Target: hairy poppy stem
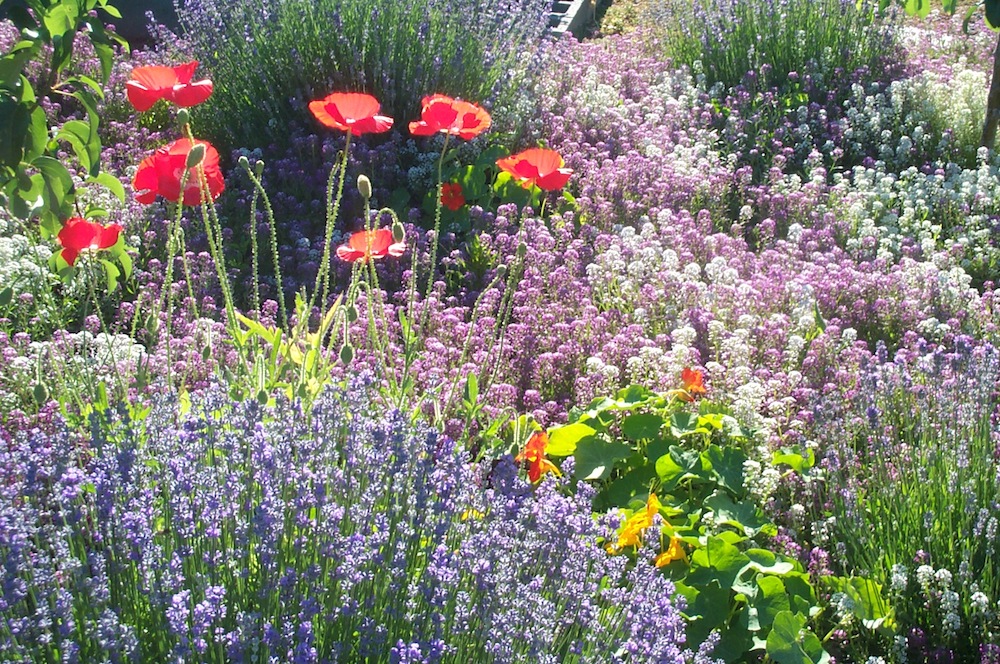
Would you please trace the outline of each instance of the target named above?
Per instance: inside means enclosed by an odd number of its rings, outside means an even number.
[[[275,275],[275,283],[276,293],[282,324],[284,328],[288,329],[289,323],[283,288],[276,232],[276,224],[273,209],[268,195],[258,175],[254,173],[248,163],[245,169],[256,192],[260,195],[270,230],[270,241],[273,264]],[[251,206],[251,222],[255,228],[256,220],[253,211],[253,203],[257,200],[255,196]],[[257,286],[255,277],[255,287]]]
[[[322,306],[326,306],[329,288],[329,279],[331,252],[331,244],[334,226],[342,199],[352,133],[347,130],[345,145],[339,171],[340,175],[335,198],[333,194],[333,179],[336,168],[332,169],[328,182],[327,193],[327,214],[322,261],[317,276],[312,295],[309,302],[309,312],[315,306],[316,298],[322,284]]]
[[[428,305],[433,288],[441,222],[442,212],[442,199],[443,184],[442,179],[443,163],[450,135],[446,133],[438,165],[438,182],[436,196],[436,203],[434,233],[431,249],[428,275],[424,298],[424,307],[422,312],[420,328],[422,332],[426,326],[430,313]]]

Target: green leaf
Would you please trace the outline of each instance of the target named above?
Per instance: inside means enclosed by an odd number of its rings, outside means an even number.
[[[787,611],[780,611],[774,617],[772,628],[767,638],[767,655],[780,664],[825,664],[830,661],[830,655],[826,652],[817,636],[810,630],[805,627],[806,617]]]
[[[650,484],[657,476],[655,468],[652,463],[631,470],[619,479],[613,481],[599,497],[598,504],[603,500],[603,505],[610,509],[616,507],[625,507],[636,497],[642,495],[648,495]]]
[[[622,434],[628,439],[634,441],[657,439],[664,422],[663,418],[658,415],[646,413],[639,413],[626,416],[622,422]]]
[[[56,140],[64,140],[70,143],[81,165],[93,177],[92,166],[99,162],[100,152],[100,145],[98,141],[96,155],[98,162],[93,161],[94,152],[91,145],[91,129],[89,124],[79,120],[72,120],[67,122],[61,127],[56,135]]]
[[[815,466],[815,453],[812,449],[808,448],[803,452],[796,448],[785,448],[781,450],[774,452],[772,458],[772,465],[776,466],[784,464],[790,466],[796,473],[802,473]]]
[[[9,286],[0,291],[0,307],[5,307],[10,304],[13,298],[13,288]]]
[[[706,585],[716,578],[723,588],[730,589],[736,582],[741,571],[750,559],[745,555],[734,545],[717,536],[709,536],[705,546],[694,551],[691,557],[692,570],[687,577],[687,583],[694,585]]]
[[[716,522],[734,527],[745,533],[748,537],[753,537],[756,533],[761,532],[772,535],[777,534],[776,526],[766,518],[762,511],[755,505],[746,501],[736,503],[725,493],[716,492],[703,502],[705,506],[713,511]]]
[[[671,420],[671,434],[678,438],[695,434],[709,434],[710,430],[699,424],[699,415],[687,412],[677,412],[672,415]]]
[[[580,440],[576,447],[575,454],[575,476],[580,479],[589,480],[602,480],[608,478],[617,462],[628,458],[632,453],[632,448],[628,445],[618,442],[607,442],[592,436],[588,436]]]
[[[905,0],[905,9],[908,14],[918,16],[922,18],[926,17],[930,12],[931,8],[930,4],[930,0]]]
[[[743,552],[752,560],[747,566],[762,573],[769,574],[783,575],[796,570],[796,565],[786,560],[779,560],[778,556],[770,550],[754,548]]]
[[[473,200],[478,199],[487,194],[488,190],[486,182],[486,174],[482,169],[474,166],[466,166],[459,171],[456,180],[461,186],[463,196],[468,200]]]
[[[44,180],[44,186],[42,194],[46,207],[61,218],[68,218],[73,213],[72,202],[75,189],[71,175],[64,165],[56,159],[46,156],[40,156],[31,161],[31,165],[39,170]]]
[[[479,394],[478,381],[475,372],[470,372],[467,377],[463,396],[464,400],[470,407],[475,405],[477,403]]]
[[[112,292],[117,289],[118,279],[121,273],[113,263],[105,259],[101,259],[100,262],[104,269],[107,280],[108,291]]]
[[[546,448],[546,453],[551,456],[565,457],[574,454],[577,446],[581,440],[596,433],[596,429],[582,423],[575,423],[558,427],[548,432],[549,438],[549,443]]]
[[[987,24],[992,30],[1000,30],[1000,0],[985,0],[985,16]]]
[[[859,577],[846,578],[842,577],[830,577],[827,581],[835,592],[845,593],[853,605],[852,613],[859,618],[868,629],[877,630],[886,622],[892,619],[893,612],[889,604],[883,598],[880,585],[870,579]]]
[[[741,449],[734,447],[721,447],[712,443],[705,453],[720,484],[738,498],[742,498],[745,494],[744,481],[744,464],[747,460],[747,456]]]
[[[97,184],[105,187],[123,203],[125,202],[125,190],[120,180],[109,173],[105,172],[101,172],[96,175],[88,178],[87,182]]]
[[[754,598],[748,604],[757,609],[756,616],[757,627],[753,627],[753,621],[751,621],[751,629],[756,630],[770,628],[776,615],[782,611],[791,611],[790,601],[783,582],[779,577],[766,575],[758,575],[756,579],[758,590]]]

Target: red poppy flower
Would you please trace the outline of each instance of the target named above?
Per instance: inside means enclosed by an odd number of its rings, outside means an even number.
[[[699,370],[694,370],[686,366],[681,373],[681,379],[683,383],[683,389],[678,396],[682,401],[692,401],[697,397],[708,393],[703,382],[704,378],[703,373]]]
[[[180,182],[186,167],[188,155],[194,144],[205,145],[205,154],[201,164],[204,169],[209,191],[209,198],[214,201],[224,190],[224,181],[219,165],[219,155],[215,148],[205,141],[196,140],[193,145],[189,139],[183,138],[156,150],[153,155],[142,160],[131,184],[136,192],[136,200],[144,204],[151,204],[158,194],[170,202],[177,202],[181,197]],[[202,201],[200,179],[197,167],[189,169],[183,196],[183,204],[190,206],[199,205]]]
[[[466,203],[460,183],[443,183],[442,188],[441,201],[444,206],[453,211],[459,210]]]
[[[146,111],[161,99],[166,99],[182,107],[190,107],[201,103],[208,99],[214,89],[211,80],[191,81],[194,71],[198,65],[197,60],[174,67],[160,66],[149,66],[133,68],[130,80],[126,82],[127,97],[138,112]]]
[[[375,259],[391,256],[398,257],[405,252],[405,242],[394,243],[392,231],[388,229],[378,229],[370,231],[363,231],[352,234],[347,243],[337,248],[337,256],[347,262],[366,261],[370,258]]]
[[[421,120],[409,123],[409,129],[414,136],[429,136],[439,132],[457,136],[470,141],[491,126],[491,118],[488,112],[474,104],[439,94],[424,97],[422,101]]]
[[[356,135],[368,133],[380,133],[388,131],[393,125],[394,120],[388,116],[377,115],[380,109],[380,104],[373,96],[362,93],[333,93],[323,99],[310,102],[309,109],[317,119],[326,126]]]
[[[561,474],[558,468],[545,457],[545,449],[550,441],[546,431],[536,431],[531,435],[524,448],[515,458],[516,463],[528,462],[528,479],[533,483],[538,482],[543,474],[547,472],[553,472],[557,475]]]
[[[114,223],[105,226],[76,216],[66,221],[56,238],[63,247],[61,255],[69,265],[73,265],[81,252],[85,250],[95,251],[110,248],[116,244],[122,229],[121,225]]]
[[[532,148],[506,158],[498,159],[496,163],[499,168],[511,174],[526,190],[536,185],[543,190],[550,191],[558,190],[565,186],[573,171],[564,167],[564,161],[559,153],[553,150],[542,148]]]

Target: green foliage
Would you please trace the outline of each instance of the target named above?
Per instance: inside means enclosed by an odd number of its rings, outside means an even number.
[[[0,203],[20,220],[38,219],[44,235],[56,234],[65,219],[74,214],[78,192],[69,168],[55,157],[63,146],[69,144],[87,183],[105,187],[124,201],[124,191],[120,183],[100,169],[101,143],[98,133],[97,103],[103,96],[101,83],[106,83],[114,61],[116,46],[127,48],[127,44],[118,36],[105,30],[98,9],[115,18],[121,15],[107,0],[27,0],[31,13],[22,8],[10,9],[10,18],[20,30],[21,38],[0,60],[0,150]],[[80,74],[67,75],[77,34],[82,32],[89,38],[101,63],[101,82]],[[57,96],[74,99],[84,111],[85,120],[71,120],[57,127],[50,127],[41,100]],[[43,73],[38,80],[31,80],[27,73],[29,64],[44,61]]]
[[[811,577],[798,560],[768,548],[777,528],[749,493],[743,468],[749,457],[741,445],[751,437],[729,413],[703,400],[696,413],[688,410],[679,390],[659,394],[633,384],[612,397],[596,399],[585,408],[574,411],[568,424],[549,430],[545,453],[553,458],[573,456],[576,480],[596,482],[599,488],[594,507],[599,512],[622,507],[626,518],[619,540],[608,544],[608,552],[641,555],[646,547],[665,549],[656,559],[687,601],[688,638],[695,647],[716,632],[721,638],[713,654],[729,662],[754,660],[760,653],[782,664],[817,664],[831,660],[818,630],[834,621],[863,630],[890,629],[892,614],[877,585],[864,578]],[[813,452],[788,449],[775,454],[772,463],[793,472],[808,472],[815,462]],[[847,614],[823,615],[821,588],[850,595],[852,608]],[[653,512],[662,518],[658,531],[654,530]],[[644,530],[641,549],[635,535]]]

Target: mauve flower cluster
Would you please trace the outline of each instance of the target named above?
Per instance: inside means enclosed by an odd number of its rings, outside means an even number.
[[[124,411],[95,416],[89,438],[81,439],[62,425],[4,430],[0,459],[0,550],[3,554],[0,648],[4,661],[42,661],[58,652],[67,661],[279,661],[300,662],[364,661],[638,661],[659,662],[710,661],[683,649],[684,629],[672,583],[649,564],[606,555],[599,540],[614,535],[614,517],[595,519],[591,513],[592,490],[582,484],[575,493],[551,477],[533,489],[509,457],[474,466],[450,439],[373,405],[365,379],[355,379],[349,391],[323,394],[308,415],[289,402],[265,410],[254,401],[235,403],[220,388],[201,391],[182,404],[171,398],[157,399],[146,415],[133,419]]]

